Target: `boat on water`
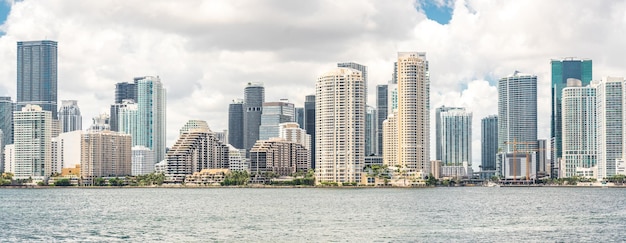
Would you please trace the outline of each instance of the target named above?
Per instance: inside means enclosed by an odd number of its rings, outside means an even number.
[[[500,187],[500,185],[496,183],[489,181],[486,185],[486,187]]]

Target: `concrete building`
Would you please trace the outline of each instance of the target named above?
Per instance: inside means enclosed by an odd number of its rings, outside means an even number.
[[[561,112],[562,116],[561,123],[562,132],[560,133],[562,144],[562,153],[561,157],[565,166],[564,170],[565,174],[561,174],[562,177],[572,177],[577,175],[578,168],[591,168],[596,166],[597,162],[597,141],[596,98],[596,89],[590,86],[581,87],[581,81],[577,79],[568,79],[568,86],[562,90],[561,99]]]
[[[339,68],[349,68],[357,70],[361,72],[365,88],[365,94],[367,94],[368,84],[368,70],[367,66],[353,62],[341,62],[343,63],[338,63],[337,66]]]
[[[592,77],[592,60],[586,59],[566,58],[564,59],[555,59],[551,60],[551,99],[552,103],[551,124],[551,137],[554,141],[554,146],[552,150],[551,165],[552,171],[550,173],[552,178],[557,178],[559,169],[558,166],[558,161],[561,160],[562,154],[562,113],[562,90],[567,87],[567,80],[571,78],[581,80],[581,86],[586,86],[590,84]]]
[[[465,110],[465,108],[459,107],[447,107],[443,106],[436,109],[436,159],[441,161],[448,166],[461,166],[463,162],[467,162],[471,165],[472,152],[471,144],[472,132],[471,134],[472,120],[472,113]]]
[[[294,104],[290,103],[286,100],[282,100],[279,102],[263,102],[263,111],[261,117],[261,124],[259,128],[259,140],[267,140],[271,138],[279,137],[279,124],[289,122],[295,122],[295,111]]]
[[[83,131],[81,130],[77,130],[60,134],[56,137],[52,138],[52,173],[61,173],[64,168],[74,168],[81,163],[81,142]]]
[[[154,172],[154,165],[155,157],[154,153],[155,152],[144,146],[134,146],[131,148],[132,156],[131,171],[131,175],[135,176],[149,174]]]
[[[397,96],[397,102],[398,158],[397,160],[398,166],[403,167],[409,173],[424,178],[430,171],[430,119],[429,90],[430,86],[429,79],[428,62],[426,59],[426,54],[422,52],[399,52],[397,66],[397,83],[398,87]]]
[[[94,178],[103,177],[119,177],[130,176],[132,173],[132,153],[131,149],[132,139],[131,135],[110,131],[89,131],[82,134],[81,145],[81,159],[80,170],[81,176],[85,180],[85,184],[91,184]]]
[[[14,131],[15,159],[14,179],[30,179],[45,181],[52,173],[52,156],[51,151],[52,147],[51,143],[52,133],[52,112],[43,109],[37,105],[26,105],[19,111],[15,111],[13,115]]]
[[[43,40],[39,41],[21,41],[17,42],[17,96],[16,111],[19,111],[27,105],[38,105],[43,110],[51,112],[51,116],[52,120],[57,120],[57,95],[58,91],[57,76],[57,42],[48,40]]]
[[[250,172],[253,174],[263,175],[270,172],[281,176],[289,176],[299,171],[305,172],[310,168],[309,151],[300,144],[285,140],[281,138],[273,138],[269,140],[259,140],[250,151]]]
[[[511,75],[500,79],[498,83],[498,139],[499,151],[503,154],[497,157],[501,159],[508,158],[505,154],[514,153],[521,154],[536,153],[537,149],[537,75],[523,74],[516,71]],[[505,161],[499,160],[496,165],[497,169],[501,175],[510,175],[513,179],[514,172],[504,171],[508,165],[504,165]],[[534,175],[537,171],[530,173]]]
[[[76,100],[62,100],[60,109],[58,114],[61,127],[60,132],[65,133],[78,130],[82,130],[82,118],[81,113]]]
[[[518,181],[519,180],[533,180],[537,179],[536,169],[537,167],[537,157],[536,152],[527,151],[523,153],[499,153],[498,156],[500,156],[499,160],[501,160],[499,174],[500,172],[501,179],[508,180]]]
[[[210,129],[206,126],[199,126],[193,129],[183,130],[175,144],[168,150],[166,158],[166,175],[170,181],[177,182],[182,182],[186,175],[190,175],[203,169],[208,169],[229,168],[229,150],[227,145],[221,143]],[[188,123],[196,123],[199,121],[190,121]]]
[[[121,104],[117,104],[118,108],[117,112],[117,131],[127,134],[131,135],[133,139],[133,146],[144,146],[139,144],[139,138],[141,129],[138,128],[138,105],[131,100],[123,100]]]
[[[366,98],[365,85],[361,72],[355,69],[343,68],[337,68],[320,76],[316,83],[316,123],[315,142],[316,146],[315,165],[316,183],[329,182],[343,183],[348,182],[352,183],[359,182],[364,163]]]
[[[286,123],[281,123],[279,126],[279,135],[278,137],[286,140],[300,144],[308,150],[310,151],[311,147],[311,137],[304,129],[300,128],[298,124],[294,122],[288,122]]]
[[[236,99],[229,105],[228,122],[228,138],[229,144],[233,145],[236,148],[240,149],[244,148],[244,101],[241,99]]]
[[[159,77],[147,76],[135,78],[135,82],[137,85],[137,102],[138,106],[137,117],[137,124],[138,134],[137,138],[133,137],[136,142],[133,142],[134,145],[139,145],[147,147],[154,151],[155,155],[155,163],[165,158],[166,138],[166,92]]]
[[[472,168],[470,164],[466,162],[461,163],[463,164],[457,165],[444,165],[440,167],[440,176],[443,178],[447,177],[452,178],[456,178],[460,179],[464,178],[467,179],[472,177],[473,173],[473,172]]]
[[[376,152],[377,155],[382,156],[383,154],[383,122],[387,119],[388,115],[388,85],[377,85],[376,102],[377,119],[376,132],[377,139],[376,142],[377,147]]]
[[[248,83],[244,91],[244,148],[248,151],[253,147],[257,140],[259,140],[259,130],[261,123],[262,107],[265,100],[265,95],[264,88],[262,83]]]
[[[13,144],[13,113],[14,105],[12,101],[11,102],[11,97],[0,97],[0,130],[2,130],[4,135],[3,134],[2,144],[5,145]]]
[[[498,151],[498,119],[497,115],[492,115],[487,117],[486,117],[481,120],[481,146],[482,171],[496,171],[496,159]]]
[[[15,174],[15,168],[16,164],[15,157],[15,147],[14,143],[9,145],[5,145],[4,148],[4,172],[7,173],[11,173]]]
[[[316,127],[315,129],[316,123],[316,112],[315,99],[316,101],[315,95],[307,95],[305,98],[304,108],[305,110],[305,126],[303,127],[306,131],[311,137],[311,168],[314,169],[316,168],[316,133],[315,135]]]
[[[596,89],[597,139],[597,160],[598,172],[597,179],[600,180],[615,175],[615,163],[616,159],[621,159],[624,153],[624,138],[623,134],[624,120],[624,98],[624,77],[605,77],[599,82],[594,82],[590,85]]]
[[[396,115],[392,113],[388,117],[383,123],[383,163],[388,166],[393,167],[399,167],[398,160],[398,130],[397,126],[398,124]]]
[[[109,114],[103,113],[102,113],[97,116],[93,118],[92,119],[93,122],[88,131],[106,131],[110,130],[109,117],[110,119]]]
[[[232,171],[249,171],[249,164],[247,159],[245,156],[245,149],[239,149],[229,144],[228,145],[228,158],[229,162],[228,165],[228,169]]]

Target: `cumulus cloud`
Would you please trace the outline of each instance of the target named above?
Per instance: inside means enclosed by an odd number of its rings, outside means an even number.
[[[52,39],[59,42],[59,99],[78,99],[87,127],[94,115],[106,111],[113,100],[115,82],[131,81],[134,76],[159,75],[168,91],[168,146],[175,141],[178,129],[189,119],[206,119],[213,130],[227,129],[227,106],[232,99],[242,97],[245,84],[251,81],[265,83],[267,101],[287,98],[301,107],[305,94],[313,94],[316,77],[335,66],[337,62],[354,61],[369,66],[369,103],[374,105],[375,85],[386,83],[391,77],[393,62],[398,51],[425,51],[430,62],[431,78],[431,109],[445,105],[464,106],[474,113],[473,146],[473,161],[476,167],[480,162],[480,118],[497,112],[496,80],[516,70],[539,75],[539,137],[549,137],[549,105],[550,59],[572,56],[594,59],[594,79],[608,75],[623,76],[621,60],[626,51],[621,45],[625,34],[621,31],[626,23],[626,3],[611,1],[580,2],[467,0],[437,1],[438,5],[453,8],[451,21],[445,25],[429,20],[419,8],[419,2],[409,0],[391,1],[374,0],[332,1],[328,0],[308,1],[275,0],[261,1],[244,0],[234,1],[60,1],[25,1],[15,2],[5,23],[0,28],[5,34],[0,40],[0,95],[11,95],[15,99],[16,41],[25,40]]]

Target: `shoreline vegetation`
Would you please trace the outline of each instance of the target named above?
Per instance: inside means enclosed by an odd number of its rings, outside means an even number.
[[[126,189],[149,188],[178,189],[200,189],[239,188],[310,188],[333,189],[377,189],[381,188],[396,189],[408,189],[447,188],[470,187],[489,187],[484,185],[470,185],[448,186],[393,186],[334,186],[320,185],[316,186],[302,185],[269,185],[259,184],[239,185],[227,186],[213,185],[193,186],[178,184],[165,184],[161,185],[139,186],[131,186],[127,185],[123,186],[75,186],[35,185],[10,185],[0,186],[0,189],[45,189],[68,188],[91,189]],[[523,188],[535,188],[539,187],[560,188],[626,188],[626,185],[597,185],[589,184],[567,185],[554,185],[532,184],[510,184],[506,185],[500,185],[500,187]]]

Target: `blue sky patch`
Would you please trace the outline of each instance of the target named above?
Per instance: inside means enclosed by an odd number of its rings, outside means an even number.
[[[435,21],[443,25],[448,24],[452,17],[453,8],[451,6],[447,6],[447,4],[440,6],[434,1],[423,1],[420,6],[426,15],[428,19]]]

